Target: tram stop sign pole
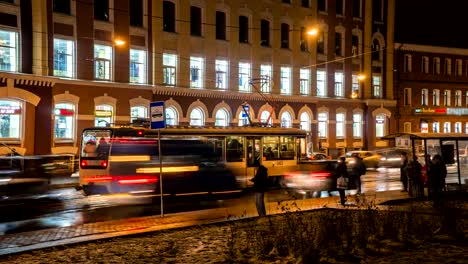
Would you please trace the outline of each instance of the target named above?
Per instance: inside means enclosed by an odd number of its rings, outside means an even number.
[[[162,180],[163,182],[162,173],[162,161],[161,144],[160,129],[166,128],[164,105],[164,101],[159,101],[155,102],[150,102],[150,115],[151,113],[150,122],[150,129],[157,129],[158,133],[158,142],[159,164],[159,176],[160,188],[161,216],[164,216],[163,209],[163,187]]]

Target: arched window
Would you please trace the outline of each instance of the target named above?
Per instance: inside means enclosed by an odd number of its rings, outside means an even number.
[[[229,117],[227,111],[224,109],[220,109],[216,112],[215,119],[215,126],[220,126],[224,127],[228,126],[229,122]]]
[[[204,124],[204,116],[203,111],[199,108],[195,108],[191,111],[190,116],[190,125],[193,126],[203,126]]]
[[[385,136],[386,132],[386,115],[384,114],[379,114],[377,115],[376,116],[376,120],[375,118],[376,126],[375,124],[376,132],[376,137],[381,137]]]
[[[166,125],[174,126],[178,125],[178,115],[177,110],[173,107],[169,107],[165,109],[166,117]]]
[[[95,126],[98,127],[104,127],[109,125],[113,123],[113,106],[109,105],[97,105],[95,108]]]
[[[286,111],[282,113],[281,118],[281,127],[289,128],[292,127],[292,121],[291,114],[288,112]]]
[[[144,106],[134,106],[132,107],[131,108],[131,122],[132,122],[138,118],[147,118],[148,116],[148,108]]]
[[[272,117],[271,117],[270,116],[270,112],[265,110],[265,111],[262,112],[260,117],[260,121],[262,124],[266,124],[268,118],[270,117],[268,121],[268,125],[272,126]]]
[[[244,126],[249,125],[249,122],[247,114],[246,114],[243,109],[239,114],[238,118],[239,122],[238,120],[238,126]]]
[[[320,112],[322,113],[318,113],[318,134],[319,138],[327,138],[328,136],[328,113],[324,112]]]
[[[74,137],[75,115],[75,105],[70,103],[59,103],[55,104],[54,115],[54,136],[55,140],[72,140]]]
[[[300,128],[303,130],[309,131],[311,130],[310,121],[310,117],[308,113],[307,112],[303,112],[300,116]]]
[[[22,103],[18,101],[10,100],[0,100],[0,139],[19,139],[21,132],[21,117]]]

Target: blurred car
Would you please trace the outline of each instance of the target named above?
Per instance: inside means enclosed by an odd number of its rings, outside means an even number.
[[[394,148],[392,149],[380,150],[376,152],[381,156],[379,163],[379,167],[395,168],[399,168],[401,165],[401,152],[406,152],[409,156],[411,152],[411,150],[410,149],[398,148]]]
[[[284,177],[283,182],[284,187],[290,191],[304,195],[304,197],[319,197],[322,191],[332,191],[336,190],[336,180],[334,176],[335,171],[337,164],[338,164],[336,160],[314,160],[309,162],[313,163],[315,169],[308,171],[303,171],[289,172],[285,173]]]
[[[329,160],[330,158],[329,156],[324,153],[317,152],[313,152],[308,154],[308,159],[311,160]]]
[[[352,166],[354,162],[354,155],[356,155],[363,159],[364,165],[365,163],[366,168],[372,168],[377,169],[379,166],[379,164],[381,157],[377,152],[373,151],[350,151],[345,154],[347,164]]]

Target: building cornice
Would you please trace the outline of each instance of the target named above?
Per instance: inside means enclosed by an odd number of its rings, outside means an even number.
[[[468,55],[468,49],[456,48],[446,47],[436,46],[422,45],[416,44],[398,43],[394,43],[394,48],[399,50],[406,51],[426,52],[431,53],[445,54],[458,55]]]

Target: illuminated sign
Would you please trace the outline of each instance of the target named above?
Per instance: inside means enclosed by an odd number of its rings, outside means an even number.
[[[73,116],[74,114],[74,110],[70,109],[55,109],[54,113],[56,114],[54,115],[65,116]]]
[[[414,111],[414,113],[421,114],[445,114],[447,113],[447,109],[445,108],[438,108],[434,109],[428,108],[415,108]]]
[[[110,110],[95,110],[95,116],[98,117],[112,117],[112,111]]]
[[[7,114],[20,114],[21,112],[21,108],[18,106],[0,106],[0,114],[4,115]]]
[[[447,108],[447,114],[452,115],[468,115],[468,108]]]

